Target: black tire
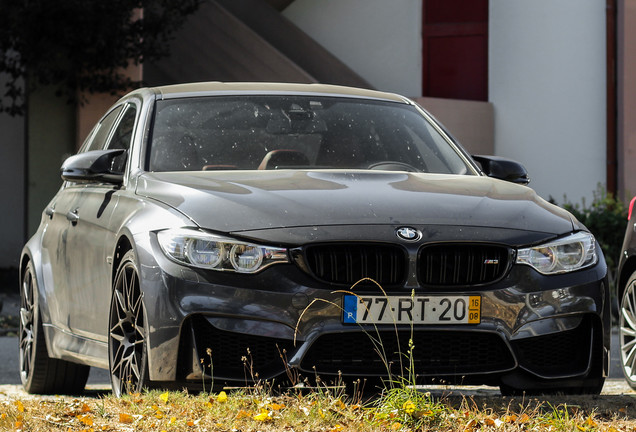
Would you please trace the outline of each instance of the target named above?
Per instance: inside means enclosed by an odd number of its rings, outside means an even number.
[[[139,274],[133,251],[127,251],[118,267],[113,285],[109,323],[109,363],[112,391],[118,397],[124,394],[137,393],[149,385],[148,377],[146,335],[146,316],[139,281]]]
[[[87,366],[49,357],[39,310],[37,283],[31,263],[29,261],[22,277],[19,335],[20,334],[19,364],[21,381],[26,392],[34,394],[78,394],[83,391],[87,380],[90,368]]]
[[[632,389],[636,389],[636,272],[630,276],[620,301],[619,318],[619,347],[620,351],[621,367],[627,383]]]

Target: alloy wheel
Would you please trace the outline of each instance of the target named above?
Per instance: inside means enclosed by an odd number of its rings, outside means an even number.
[[[622,298],[620,312],[620,344],[621,362],[626,380],[631,387],[636,387],[636,284],[636,280],[633,275],[628,283]]]
[[[19,329],[20,339],[20,370],[21,378],[23,383],[27,382],[32,373],[32,369],[34,352],[34,331],[35,321],[34,282],[33,275],[29,268],[24,276],[21,288],[20,319]]]
[[[109,340],[109,355],[111,379],[113,390],[117,396],[140,391],[145,383],[146,368],[144,311],[137,270],[133,260],[125,257],[117,273],[111,304]]]

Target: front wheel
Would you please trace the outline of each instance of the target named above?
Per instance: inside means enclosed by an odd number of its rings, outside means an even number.
[[[19,362],[21,382],[26,392],[37,394],[78,394],[82,392],[87,381],[90,367],[49,357],[39,309],[37,283],[31,261],[26,266],[21,283],[20,317],[19,332]]]
[[[139,274],[133,251],[129,251],[124,256],[119,266],[115,277],[111,302],[109,325],[109,363],[112,389],[114,394],[119,397],[123,394],[138,393],[148,385],[148,379],[145,311],[139,281]]]
[[[620,328],[619,340],[621,364],[625,378],[628,384],[632,389],[636,389],[636,272],[631,275],[628,281],[620,303],[619,330]]]

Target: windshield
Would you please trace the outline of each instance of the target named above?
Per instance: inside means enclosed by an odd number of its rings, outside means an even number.
[[[183,98],[157,101],[147,159],[147,170],[154,171],[303,169],[373,169],[453,174],[473,173],[456,149],[444,139],[427,119],[414,107],[406,104],[351,98],[300,96],[259,95],[250,96]]]

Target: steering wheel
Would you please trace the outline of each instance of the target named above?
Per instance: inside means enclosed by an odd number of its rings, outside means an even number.
[[[374,170],[401,171],[412,172],[420,172],[422,171],[407,163],[395,161],[379,161],[381,162],[376,162],[369,165],[367,169]]]

